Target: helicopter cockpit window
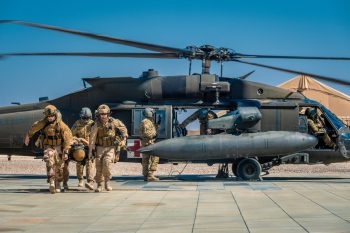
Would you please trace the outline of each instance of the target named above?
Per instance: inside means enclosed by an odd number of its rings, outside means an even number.
[[[335,115],[329,110],[326,107],[322,106],[321,107],[321,108],[324,113],[327,117],[333,124],[336,128],[338,130],[344,127],[346,127],[342,121]]]
[[[304,107],[300,109],[299,116],[299,130],[305,128],[305,122],[306,120],[307,133],[311,134],[315,136],[319,139],[319,142],[316,146],[316,148],[321,149],[336,149],[336,144],[335,144],[337,136],[337,131],[329,120],[328,114],[326,118],[326,114],[323,110],[316,106],[311,106],[309,107]]]
[[[157,109],[155,115],[154,120],[153,118],[154,123],[159,124],[159,128],[157,130],[157,137],[160,138],[166,138],[166,110],[164,109]],[[133,109],[133,114],[132,131],[132,135],[135,136],[139,136],[139,129],[141,122],[144,118],[143,113],[142,115],[143,109]]]

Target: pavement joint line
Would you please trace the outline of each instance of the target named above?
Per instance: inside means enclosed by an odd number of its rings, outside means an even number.
[[[327,190],[326,192],[327,192],[333,195],[346,201],[350,201],[350,199],[344,197],[333,192]]]
[[[140,225],[139,227],[135,232],[135,233],[139,232],[142,227],[145,223],[155,211],[160,205],[156,205],[148,215],[145,219]],[[166,192],[163,196],[159,201],[160,204],[166,196],[167,196],[169,192]]]
[[[306,233],[307,232],[309,233],[309,231],[302,225],[289,214],[274,200],[265,192],[261,192],[263,193],[276,205],[290,218],[296,223],[303,229],[304,229]]]
[[[330,210],[324,206],[316,202],[310,198],[301,193],[297,192],[299,191],[293,191],[295,192],[307,199],[323,209],[329,212],[335,216],[349,223],[350,223],[350,221],[346,219],[345,219],[337,214]]]
[[[91,221],[89,225],[88,225],[80,231],[78,232],[83,232],[87,230],[92,225],[101,219],[105,216],[107,215],[108,211],[103,215],[102,215],[94,221],[92,223]],[[135,189],[132,194],[127,196],[127,198],[126,198],[122,201],[117,204],[119,205],[116,205],[116,207],[119,206],[138,192],[135,191]],[[99,196],[94,197],[96,198]],[[111,209],[109,212],[112,211]],[[111,193],[112,192],[108,193],[111,194]]]
[[[202,192],[198,191],[197,201],[196,206],[194,220],[193,221],[191,233],[193,233],[195,226],[197,216],[197,212],[199,203],[200,195],[200,193]]]
[[[233,199],[239,211],[241,217],[245,225],[247,230],[248,230],[248,233],[249,233],[251,232],[244,217],[242,212],[234,195],[232,191],[230,191]]]

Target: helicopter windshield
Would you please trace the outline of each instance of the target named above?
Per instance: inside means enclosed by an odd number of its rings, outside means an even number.
[[[338,130],[344,127],[345,127],[344,123],[333,113],[325,107],[326,106],[321,105],[321,108],[324,113],[327,117],[332,123],[336,128]]]

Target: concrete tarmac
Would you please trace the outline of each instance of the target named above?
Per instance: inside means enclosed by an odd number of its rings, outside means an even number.
[[[0,232],[132,232],[143,233],[150,232],[173,233],[211,232],[289,232],[293,233],[304,232],[350,232],[350,176],[314,177],[268,177],[260,182],[248,182],[238,181],[234,178],[223,180],[216,180],[213,175],[183,175],[175,177],[162,177],[161,182],[144,182],[140,176],[128,176],[114,177],[112,183],[114,189],[110,192],[96,193],[77,187],[77,180],[72,176],[70,180],[70,189],[66,192],[52,195],[47,191],[46,176],[20,175],[0,175]]]

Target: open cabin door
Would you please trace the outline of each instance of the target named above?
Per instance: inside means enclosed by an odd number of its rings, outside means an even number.
[[[136,159],[141,159],[141,154],[137,151],[141,146],[139,131],[139,129],[141,122],[144,118],[142,111],[146,108],[152,108],[156,110],[156,113],[153,120],[154,123],[159,123],[159,126],[157,130],[157,140],[162,140],[166,139],[171,138],[172,132],[172,106],[166,105],[156,106],[148,105],[146,106],[134,106],[127,110],[123,110],[127,112],[128,116],[129,114],[127,127],[129,132],[129,137],[127,141],[127,146],[129,149],[125,155],[121,154],[121,160],[124,161]]]

